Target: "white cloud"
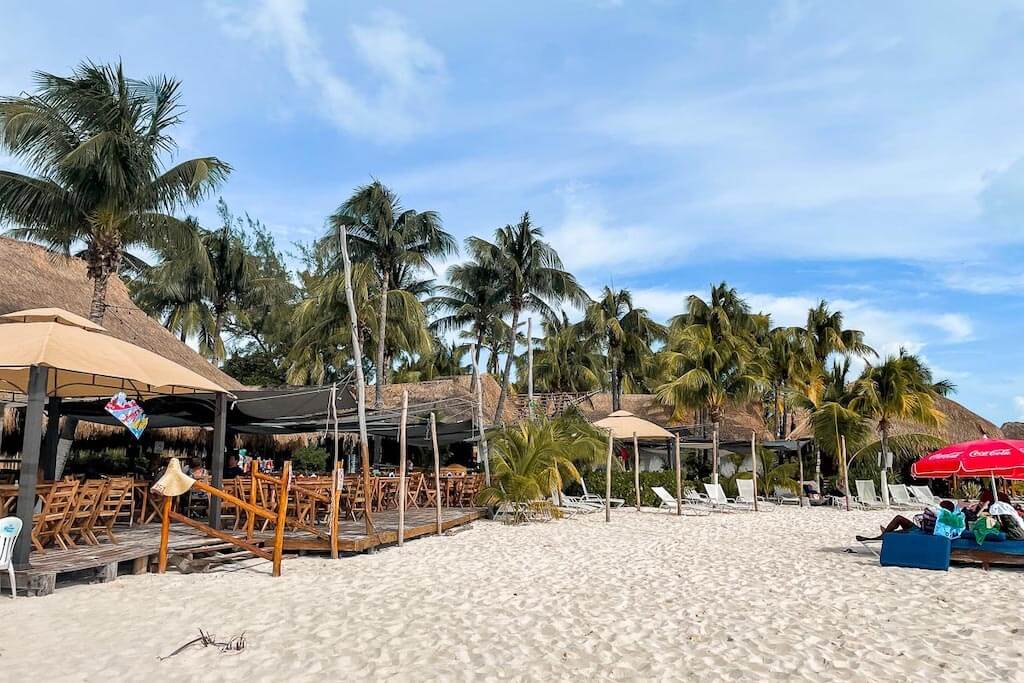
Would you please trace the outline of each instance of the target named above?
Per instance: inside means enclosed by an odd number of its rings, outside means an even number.
[[[342,74],[326,55],[306,16],[306,2],[302,0],[264,0],[254,7],[217,2],[210,5],[227,34],[246,40],[258,39],[267,47],[279,49],[291,78],[315,101],[322,115],[346,132],[389,141],[407,139],[423,127],[433,107],[433,102],[445,79],[445,60],[441,53],[407,27],[401,17],[394,12],[382,10],[372,13],[367,21],[350,26],[348,32],[358,63],[350,65],[349,74]],[[361,72],[369,70],[371,78],[360,79]],[[367,82],[365,86],[354,85],[360,80]]]
[[[1014,405],[1017,415],[1017,421],[1024,421],[1024,396],[1018,395],[1013,398]]]

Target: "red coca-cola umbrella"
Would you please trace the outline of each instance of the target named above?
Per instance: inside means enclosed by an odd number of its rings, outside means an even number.
[[[911,471],[914,478],[945,478],[953,476],[974,477],[991,477],[993,495],[996,496],[995,477],[1010,479],[1024,479],[1024,441],[1004,439],[985,439],[950,445],[924,456],[912,465]]]

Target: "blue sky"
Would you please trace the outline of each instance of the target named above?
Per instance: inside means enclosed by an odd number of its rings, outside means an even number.
[[[33,69],[64,73],[81,60],[123,60],[132,76],[168,73],[182,79],[187,118],[178,135],[182,155],[216,154],[236,168],[222,194],[231,206],[266,221],[283,244],[319,235],[324,219],[354,186],[376,176],[399,192],[408,207],[437,210],[455,235],[487,234],[529,209],[569,266],[593,292],[608,283],[632,288],[639,302],[661,318],[680,310],[684,297],[724,278],[780,324],[799,323],[819,296],[833,301],[879,350],[910,347],[959,387],[957,399],[995,422],[1024,417],[1023,229],[1024,201],[1024,95],[1019,74],[1024,55],[1024,6],[1019,2],[619,2],[420,3],[243,2],[119,3],[8,3],[0,27],[0,93],[13,94],[30,88]],[[195,212],[212,222],[212,202]]]

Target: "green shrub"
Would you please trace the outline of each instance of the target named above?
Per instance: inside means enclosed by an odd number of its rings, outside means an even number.
[[[675,474],[673,470],[640,472],[641,506],[659,507],[661,502],[651,489],[655,486],[662,486],[673,496],[675,492]],[[612,478],[611,497],[616,498],[621,498],[626,501],[625,505],[635,505],[634,484],[634,471],[612,471]],[[595,470],[583,474],[588,493],[603,497],[605,493],[605,472],[601,470]],[[568,493],[573,494],[582,493],[582,488],[577,482],[568,487]],[[683,488],[692,487],[693,483],[683,480]]]
[[[328,456],[327,452],[324,448],[308,446],[296,450],[291,456],[293,471],[305,473],[322,472],[326,470]]]

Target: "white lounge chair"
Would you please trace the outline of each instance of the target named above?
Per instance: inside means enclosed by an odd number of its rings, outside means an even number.
[[[735,499],[731,499],[727,497],[720,484],[705,483],[704,486],[711,503],[716,509],[735,510],[747,510],[751,509],[751,504],[740,503]]]
[[[17,517],[10,516],[0,519],[0,571],[6,569],[8,573],[12,598],[16,598],[16,577],[12,560],[14,548],[18,537],[22,529],[22,520]]]
[[[782,505],[791,504],[799,506],[801,501],[799,496],[796,495],[790,490],[780,486],[775,486],[773,500]]]
[[[551,491],[551,500],[553,504],[564,512],[579,513],[589,513],[594,512],[603,508],[603,501],[599,504],[587,502],[576,496],[570,496],[559,491],[556,487],[552,486]]]
[[[674,512],[677,510],[677,501],[664,487],[656,486],[650,488],[659,499],[660,503],[659,509],[665,509]],[[690,501],[685,498],[680,501],[682,504],[682,510],[687,514],[709,514],[710,510],[705,502],[701,500],[700,505],[695,505]]]
[[[737,479],[736,481],[739,494],[735,500],[737,504],[753,504],[755,496],[753,479]],[[761,504],[767,511],[772,505],[765,496],[757,496],[757,502]]]
[[[889,484],[888,487],[892,504],[898,508],[910,510],[913,509],[918,509],[922,506],[914,502],[911,498],[909,491],[905,485],[901,484]]]
[[[941,499],[933,494],[926,484],[921,486],[909,486],[908,489],[913,498],[923,505],[932,507],[936,507],[940,505]]]
[[[580,498],[583,502],[592,503],[597,503],[603,508],[605,504],[605,499],[597,494],[588,493],[585,480],[581,477],[580,482],[583,489],[583,494]],[[611,507],[622,507],[626,500],[619,498],[610,498],[609,501]]]
[[[856,498],[857,503],[866,508],[879,508],[883,507],[883,503],[877,496],[873,480],[856,480],[857,497]]]

